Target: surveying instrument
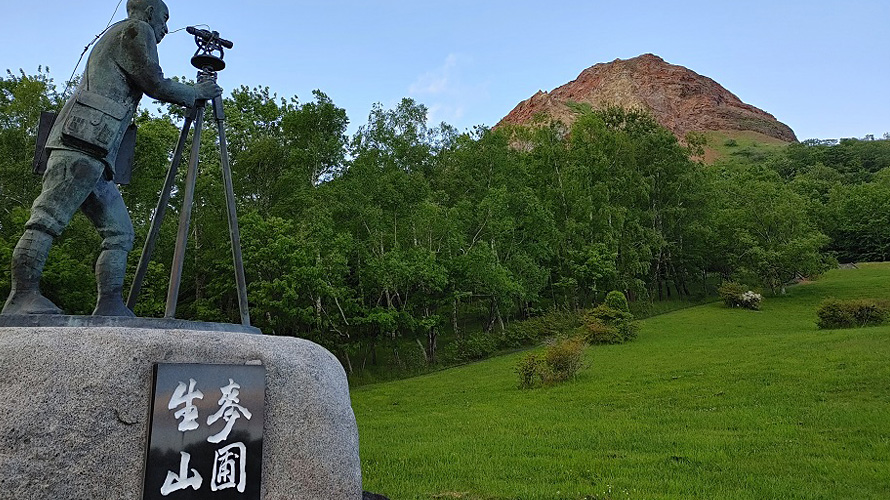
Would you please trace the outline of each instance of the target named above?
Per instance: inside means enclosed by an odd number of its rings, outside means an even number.
[[[158,204],[151,219],[151,227],[142,252],[135,277],[126,304],[132,311],[135,306],[154,250],[192,125],[194,129],[183,195],[183,205],[181,211],[166,303],[165,318],[174,318],[179,294],[197,176],[203,123],[207,101],[199,100],[186,116]],[[241,322],[245,327],[250,325],[246,285],[229,157],[227,147],[222,95],[212,99],[214,118],[217,124],[221,166],[226,199],[228,224],[234,262]],[[210,81],[216,83],[218,72],[225,68],[224,50],[233,48],[233,42],[220,38],[219,32],[188,27],[187,32],[195,37],[197,50],[190,62],[198,71],[197,82]]]

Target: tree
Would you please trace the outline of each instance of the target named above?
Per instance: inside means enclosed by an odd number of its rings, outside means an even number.
[[[838,259],[844,262],[871,261],[890,261],[890,168],[880,171],[875,182],[848,186],[838,185],[830,193],[826,208],[828,221],[826,225],[832,242],[830,248],[837,252]]]
[[[785,293],[785,287],[795,279],[817,275],[827,270],[831,262],[821,251],[829,242],[829,238],[817,230],[806,210],[803,198],[782,182],[777,173],[762,167],[726,165],[717,184],[717,212],[715,216],[717,254],[728,257],[736,272],[748,273],[775,293]]]

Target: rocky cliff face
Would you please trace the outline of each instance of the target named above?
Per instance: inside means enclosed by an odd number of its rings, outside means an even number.
[[[498,124],[524,124],[537,115],[542,113],[570,124],[574,121],[574,114],[565,103],[571,102],[586,103],[598,110],[608,105],[616,105],[627,108],[642,108],[649,111],[658,122],[673,132],[678,138],[683,139],[688,132],[725,131],[752,131],[786,142],[793,142],[797,140],[793,131],[770,114],[744,102],[712,79],[700,75],[684,67],[670,64],[654,54],[646,54],[635,58],[598,64],[583,71],[577,79],[548,93],[540,91],[516,107]]]

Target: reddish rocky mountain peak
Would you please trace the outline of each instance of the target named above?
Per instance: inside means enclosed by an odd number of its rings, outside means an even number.
[[[576,117],[566,103],[586,103],[598,109],[611,105],[648,110],[658,122],[670,130],[682,140],[688,132],[726,131],[751,131],[786,142],[796,142],[796,136],[790,128],[765,111],[745,103],[732,93],[713,80],[681,66],[669,64],[655,54],[646,54],[627,60],[617,59],[609,63],[597,64],[583,71],[575,80],[549,92],[539,91],[527,100],[520,103],[498,124],[524,124],[537,115],[544,114],[571,124]]]

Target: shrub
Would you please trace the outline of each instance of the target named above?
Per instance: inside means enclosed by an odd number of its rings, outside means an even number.
[[[748,287],[733,281],[724,281],[718,289],[718,292],[726,306],[734,308],[739,307],[754,310],[760,310],[762,299],[762,295],[747,289]]]
[[[545,383],[558,383],[575,377],[583,366],[583,357],[586,346],[584,340],[577,337],[565,339],[560,339],[546,350],[544,356],[544,362],[546,366],[546,370],[544,374],[544,379]]]
[[[830,298],[823,301],[817,309],[818,323],[819,329],[850,328],[880,325],[890,318],[890,302],[872,299],[841,300]]]
[[[606,304],[602,304],[585,314],[582,329],[582,333],[585,340],[592,344],[619,344],[636,338],[638,327],[631,313],[610,307]]]
[[[464,362],[484,359],[497,351],[497,343],[495,337],[484,332],[478,332],[465,335],[455,341],[455,351],[452,355],[453,359],[458,362]]]
[[[500,348],[508,349],[517,348],[522,346],[535,344],[539,339],[540,331],[532,322],[535,318],[524,321],[515,321],[508,324],[501,334],[498,344]]]
[[[746,290],[745,286],[733,281],[724,281],[717,289],[718,293],[727,307],[737,307],[739,306],[738,302],[740,297]]]
[[[542,372],[543,374],[541,359],[535,354],[529,354],[523,358],[517,366],[516,371],[519,376],[519,389],[528,389],[536,387],[543,383]]]
[[[604,303],[606,306],[622,311],[626,312],[630,312],[628,304],[626,297],[623,292],[617,291],[612,291],[608,293]]]
[[[537,387],[543,385],[551,385],[574,378],[583,367],[583,356],[587,343],[582,339],[575,337],[561,339],[548,346],[542,356],[531,354],[524,356],[515,369],[519,377],[519,388],[526,389]]]
[[[616,344],[623,343],[624,339],[615,326],[607,325],[597,318],[592,318],[586,322],[582,328],[583,337],[591,344]]]
[[[739,296],[739,306],[747,309],[754,310],[760,310],[762,299],[762,295],[752,291],[748,291]]]
[[[536,343],[546,338],[566,336],[575,331],[580,325],[579,316],[571,311],[553,310],[541,316],[535,317],[522,321],[513,322],[506,327],[499,340],[499,348],[515,348]]]
[[[735,139],[728,139],[724,142],[724,146],[729,147],[737,147],[738,145],[737,140]]]

